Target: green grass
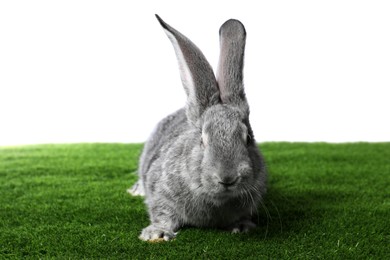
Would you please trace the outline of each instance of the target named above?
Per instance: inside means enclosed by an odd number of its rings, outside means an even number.
[[[265,202],[266,209],[260,208],[258,221],[259,227],[249,234],[234,235],[218,230],[187,228],[182,230],[174,241],[154,244],[141,241],[137,238],[142,228],[149,224],[145,207],[141,198],[129,196],[125,191],[137,178],[135,173],[142,145],[122,144],[95,144],[43,145],[0,148],[0,258],[68,258],[75,259],[88,258],[149,259],[160,258],[179,259],[188,258],[197,259],[201,258],[240,259],[246,258],[261,259],[269,258],[280,259],[390,259],[390,143],[361,143],[343,144],[307,143],[263,143],[261,147],[269,167],[269,190]]]

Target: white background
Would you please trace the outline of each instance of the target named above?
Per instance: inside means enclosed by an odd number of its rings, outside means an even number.
[[[390,141],[389,111],[390,65],[390,1],[192,1],[79,1],[0,1],[0,145],[79,142],[144,142],[159,119],[184,105],[186,99],[180,80],[178,67],[172,46],[154,16],[156,12],[167,22],[187,36],[202,49],[212,66],[216,68],[219,49],[218,31],[221,24],[230,17],[243,21],[247,31],[247,44],[245,64],[245,88],[251,108],[251,121],[257,141],[315,141],[338,142],[363,141]]]

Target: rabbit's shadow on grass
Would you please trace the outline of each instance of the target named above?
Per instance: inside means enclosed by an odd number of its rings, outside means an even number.
[[[335,194],[320,192],[322,191],[304,190],[299,191],[270,185],[266,196],[262,204],[254,221],[258,226],[255,231],[250,233],[249,236],[261,239],[276,237],[283,237],[287,234],[296,233],[300,233],[304,230],[310,230],[310,228],[323,220],[326,209],[324,209],[324,205],[333,204],[335,203]]]

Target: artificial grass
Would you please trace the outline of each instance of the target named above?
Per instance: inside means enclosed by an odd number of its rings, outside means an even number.
[[[142,198],[129,196],[125,191],[137,178],[135,173],[142,145],[124,144],[92,144],[46,145],[0,148],[0,258],[66,258],[77,259],[88,258],[151,259],[159,258],[176,259],[197,258],[240,259],[248,258],[257,259],[271,258],[278,259],[390,259],[390,233],[390,143],[362,143],[340,144],[310,143],[265,143],[260,146],[267,162],[269,171],[269,187],[264,207],[259,208],[258,227],[252,233],[234,235],[220,230],[188,228],[181,230],[174,241],[154,244],[140,241],[138,236],[142,228],[148,224],[148,217]]]

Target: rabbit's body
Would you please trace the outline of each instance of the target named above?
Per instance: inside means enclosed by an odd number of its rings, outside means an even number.
[[[145,146],[140,160],[139,171],[139,180],[130,191],[133,195],[144,195],[152,224],[143,230],[140,239],[149,240],[162,237],[167,240],[173,238],[180,227],[184,226],[228,228],[234,232],[247,231],[255,226],[250,219],[255,213],[266,190],[265,185],[266,176],[264,163],[256,145],[248,119],[249,111],[242,85],[242,75],[234,73],[221,81],[219,86],[211,69],[200,50],[184,36],[157,17],[166,31],[175,48],[181,70],[182,81],[188,97],[187,106],[162,120],[157,126]],[[243,48],[245,44],[245,31],[241,23],[230,19],[222,28],[221,47],[225,44],[223,40],[233,32],[238,29],[238,53],[229,54],[230,48],[221,50],[221,56],[233,54],[233,61],[220,61],[221,74],[231,73],[233,69],[242,70]],[[238,78],[236,83],[230,77]]]

